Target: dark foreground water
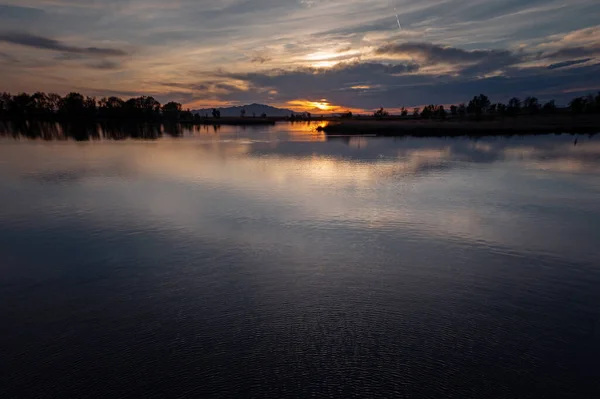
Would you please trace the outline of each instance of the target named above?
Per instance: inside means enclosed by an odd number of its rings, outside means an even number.
[[[309,397],[530,398],[553,397],[595,398],[600,396],[600,139],[583,136],[550,136],[472,139],[329,138],[309,131],[303,124],[272,128],[181,131],[178,139],[160,133],[157,140],[46,141],[7,137],[0,141],[0,398],[166,397]]]

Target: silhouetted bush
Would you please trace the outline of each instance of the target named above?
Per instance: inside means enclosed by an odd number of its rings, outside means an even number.
[[[389,112],[385,110],[383,109],[385,108],[380,108],[380,109],[374,112],[374,116],[379,118],[389,116]]]
[[[491,103],[488,97],[483,94],[474,97],[469,103],[467,107],[467,111],[468,113],[476,116],[480,116],[488,111]]]

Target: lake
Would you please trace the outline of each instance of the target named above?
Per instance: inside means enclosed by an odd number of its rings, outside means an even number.
[[[413,397],[482,398],[599,397],[600,385],[600,137],[562,135],[467,138],[326,137],[309,124],[279,124],[273,127],[151,128],[151,134],[114,131],[68,133],[61,128],[1,127],[0,147],[0,397],[30,398],[107,397]]]

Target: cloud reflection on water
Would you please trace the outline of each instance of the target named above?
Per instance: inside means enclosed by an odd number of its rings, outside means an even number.
[[[577,215],[600,194],[600,144],[593,138],[581,137],[576,147],[571,136],[548,136],[474,139],[464,138],[326,138],[300,124],[287,130],[222,128],[218,133],[190,131],[175,139],[165,137],[157,141],[94,142],[75,145],[67,142],[4,141],[0,147],[2,169],[0,175],[18,185],[23,178],[46,186],[60,184],[57,194],[67,189],[72,197],[83,196],[83,203],[95,203],[89,192],[100,198],[110,198],[106,212],[115,204],[128,209],[141,220],[151,218],[203,237],[230,239],[246,245],[257,240],[267,242],[282,232],[273,226],[304,226],[322,233],[332,228],[375,230],[398,238],[457,240],[520,248],[526,252],[529,247],[556,254],[559,249],[568,251],[561,242],[561,233],[582,227],[569,224],[567,214]],[[544,236],[535,234],[540,224],[532,219],[531,206],[553,213],[553,217],[546,219],[548,231]],[[261,234],[252,234],[243,227],[248,223],[261,225]],[[292,241],[302,240],[292,229],[288,232]],[[586,215],[591,220],[599,215]]]

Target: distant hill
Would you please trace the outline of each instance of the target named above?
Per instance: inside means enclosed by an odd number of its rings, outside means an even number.
[[[254,103],[248,105],[217,108],[221,113],[221,117],[240,117],[242,108],[246,110],[246,117],[252,117],[254,113],[258,117],[264,113],[269,117],[281,117],[290,116],[294,111],[287,109],[278,108],[267,105]],[[192,110],[193,114],[198,114],[202,116],[207,115],[211,117],[213,108],[207,108],[205,109]]]

